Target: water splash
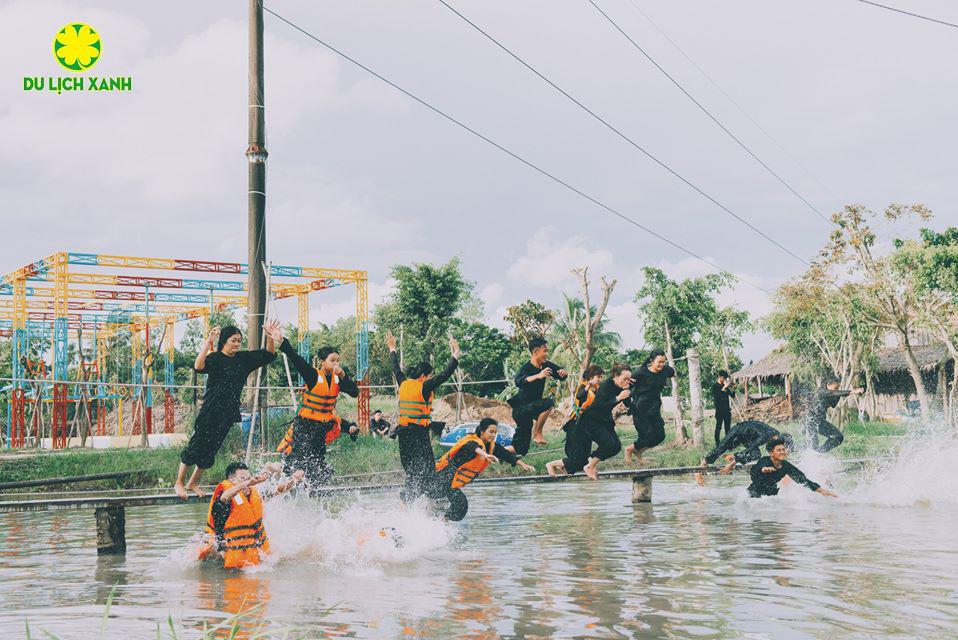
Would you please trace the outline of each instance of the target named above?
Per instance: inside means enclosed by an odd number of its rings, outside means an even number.
[[[386,566],[409,562],[450,547],[459,535],[459,527],[446,522],[433,511],[429,502],[424,499],[407,507],[397,500],[360,499],[341,508],[304,497],[283,496],[266,502],[264,509],[264,524],[270,540],[271,554],[264,564],[246,570],[250,572],[275,571],[292,562],[318,565],[327,570],[374,574]],[[181,571],[197,566],[199,552],[205,545],[198,534],[187,545],[176,550],[168,556],[169,564]]]

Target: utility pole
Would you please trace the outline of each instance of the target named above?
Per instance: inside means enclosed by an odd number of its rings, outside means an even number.
[[[247,344],[250,350],[259,349],[266,306],[266,288],[265,275],[261,266],[266,260],[265,214],[266,192],[266,160],[268,155],[265,144],[263,33],[263,0],[249,0],[249,48],[248,129],[249,145],[246,152],[248,163],[248,266]]]

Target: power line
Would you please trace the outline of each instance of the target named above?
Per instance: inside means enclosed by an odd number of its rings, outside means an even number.
[[[460,18],[533,73],[617,135],[675,177],[763,238],[803,264],[810,266],[807,261],[790,250],[721,203],[652,154],[624,133],[592,110],[578,99],[563,89],[493,37],[488,33],[450,5],[444,0],[437,0]]]
[[[834,198],[832,191],[814,174],[774,137],[728,93],[700,66],[645,12],[639,6],[637,0],[630,0],[630,4],[648,22],[719,92],[763,134],[797,166],[809,177],[817,183],[820,188]]]
[[[601,15],[646,58],[664,75],[695,105],[711,120],[771,175],[824,221],[830,222],[826,216],[797,191],[785,180],[760,158],[743,142],[736,136],[705,107],[693,96],[630,36],[605,12],[598,6],[594,0],[587,0],[595,9]]]
[[[264,10],[317,43],[378,79],[450,122],[470,133],[514,159],[615,216],[690,256],[721,272],[729,272],[716,263],[698,254],[642,224],[519,155],[409,91],[288,19],[264,6]],[[771,291],[750,280],[738,277],[744,282],[772,296]]]
[[[894,7],[867,0],[856,0],[859,2],[890,11],[906,15],[931,22],[954,28],[958,28],[958,24],[952,23],[916,13],[907,11]]]

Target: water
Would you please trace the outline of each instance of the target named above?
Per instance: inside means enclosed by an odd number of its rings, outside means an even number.
[[[440,522],[419,511],[398,509],[393,495],[334,505],[325,513],[309,503],[272,503],[266,520],[277,562],[254,571],[235,574],[192,562],[190,539],[206,514],[200,506],[150,507],[127,510],[128,553],[125,558],[96,557],[92,511],[0,515],[0,637],[24,637],[24,619],[29,619],[34,638],[42,628],[63,638],[155,638],[157,620],[168,635],[167,615],[182,638],[193,637],[204,620],[212,624],[256,604],[263,605],[245,625],[297,626],[338,638],[566,638],[937,638],[958,636],[958,493],[952,469],[958,446],[908,447],[887,475],[858,477],[837,473],[830,459],[808,455],[800,466],[814,479],[831,478],[844,497],[830,500],[795,486],[785,487],[778,499],[750,500],[744,497],[745,476],[713,479],[702,489],[686,479],[655,480],[653,505],[631,506],[629,481],[468,488],[471,512],[460,526]],[[381,526],[393,526],[406,542],[402,548],[375,534]],[[115,584],[115,600],[101,637],[103,606]]]

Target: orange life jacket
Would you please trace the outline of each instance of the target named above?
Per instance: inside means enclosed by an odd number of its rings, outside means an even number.
[[[336,417],[335,410],[336,403],[340,390],[338,376],[333,375],[331,381],[327,382],[326,377],[321,370],[316,369],[317,381],[312,388],[304,388],[301,399],[301,403],[298,415],[307,419],[319,422],[331,421]]]
[[[213,519],[213,507],[223,492],[234,485],[225,479],[215,489],[208,509],[206,532],[209,542],[207,546],[200,554],[201,560],[215,550],[222,551],[224,560],[224,568],[231,569],[260,564],[262,557],[270,551],[268,538],[263,525],[263,505],[261,497],[255,487],[251,488],[249,497],[240,492],[231,499],[231,509],[222,531],[216,532]]]
[[[431,422],[431,417],[433,394],[427,399],[423,395],[423,381],[411,379],[406,379],[399,385],[399,413],[398,424],[402,426],[409,426],[414,425],[428,427]]]
[[[451,482],[451,487],[457,489],[467,485],[485,470],[491,462],[481,455],[475,454],[473,458],[457,468]],[[436,472],[441,471],[447,467],[459,451],[464,447],[469,446],[473,451],[476,446],[484,448],[486,452],[491,454],[495,445],[495,441],[487,445],[475,434],[470,434],[461,439],[436,462]]]
[[[583,381],[580,381],[574,393],[572,406],[573,418],[578,418],[584,409],[591,405],[594,401],[597,389],[597,386],[589,384]],[[579,393],[583,388],[587,388],[587,396],[585,401],[580,404],[578,398]]]

